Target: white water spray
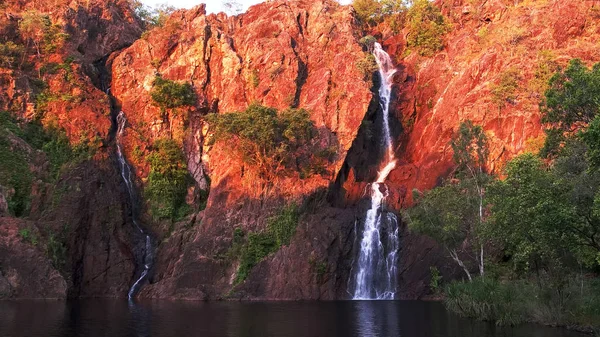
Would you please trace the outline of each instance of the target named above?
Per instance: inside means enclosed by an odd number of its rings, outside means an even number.
[[[396,71],[389,55],[384,51],[379,43],[375,43],[373,53],[378,64],[381,83],[379,90],[380,105],[383,113],[383,133],[382,142],[385,149],[385,155],[383,168],[379,170],[377,180],[371,184],[371,207],[367,212],[360,244],[359,256],[353,269],[357,270],[354,280],[354,290],[353,299],[358,300],[378,299],[382,300],[394,299],[396,291],[396,275],[397,255],[399,247],[399,235],[397,217],[391,212],[384,213],[382,209],[383,203],[388,195],[388,191],[385,182],[389,174],[396,166],[389,121],[389,110],[392,88],[392,78]]]
[[[118,127],[117,134],[117,153],[121,171],[121,175],[126,185],[129,196],[132,209],[132,221],[138,231],[145,236],[145,244],[143,256],[144,268],[140,276],[131,287],[128,293],[128,299],[132,300],[137,292],[141,284],[147,277],[152,265],[153,255],[152,257],[153,250],[151,238],[142,228],[137,221],[137,215],[134,210],[135,206],[134,187],[131,177],[131,170],[123,154],[121,139],[126,125],[127,120],[123,111],[120,111],[117,116],[117,123]]]

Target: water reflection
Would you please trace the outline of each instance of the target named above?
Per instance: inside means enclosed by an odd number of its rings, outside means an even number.
[[[70,302],[48,302],[40,301],[0,302],[0,337],[185,337],[190,336],[213,337],[381,337],[578,337],[586,335],[534,325],[527,325],[512,329],[496,327],[492,324],[461,319],[447,312],[441,304],[415,301],[284,302],[260,303],[221,302],[213,303],[153,301],[135,303],[115,300],[85,300]]]

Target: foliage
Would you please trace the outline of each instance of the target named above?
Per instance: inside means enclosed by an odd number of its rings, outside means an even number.
[[[268,220],[267,227],[265,231],[257,233],[249,233],[246,242],[241,249],[240,262],[234,283],[239,284],[245,280],[253,267],[269,255],[278,251],[283,245],[289,245],[291,238],[295,233],[299,218],[299,214],[297,206],[293,204],[285,207],[276,215]],[[243,236],[243,232],[238,231],[234,231],[234,248],[237,241]]]
[[[23,242],[26,242],[31,244],[35,246],[38,242],[38,240],[37,236],[31,229],[27,228],[21,228],[18,233]]]
[[[409,31],[407,41],[409,47],[416,49],[421,56],[431,56],[444,48],[444,35],[449,31],[450,27],[439,9],[428,0],[414,0],[412,5],[408,10],[407,15],[408,27]]]
[[[498,84],[497,84],[491,88],[492,102],[498,106],[501,110],[508,103],[514,104],[517,97],[517,92],[519,88],[520,74],[519,70],[515,68],[511,68],[501,74]]]
[[[538,59],[533,78],[529,82],[528,86],[532,93],[536,97],[542,97],[546,91],[549,87],[549,82],[552,77],[556,72],[560,70],[558,65],[556,61],[554,61],[555,55],[550,51],[544,50],[546,51],[540,51],[538,55]]]
[[[65,242],[64,234],[60,235],[56,235],[55,233],[51,232],[48,237],[48,240],[46,244],[46,252],[48,256],[51,260],[53,265],[56,269],[61,269],[65,265],[67,257],[67,248]]]
[[[27,41],[27,48],[32,42],[35,47],[38,55],[41,55],[41,52],[50,53],[61,47],[65,40],[69,37],[68,34],[62,32],[62,28],[58,25],[52,24],[50,17],[34,10],[28,10],[23,14],[19,24],[19,30],[24,40]]]
[[[9,212],[18,217],[26,215],[29,209],[30,201],[31,188],[33,180],[33,175],[30,170],[29,165],[22,152],[17,150],[9,139],[3,135],[0,130],[0,185],[15,191],[6,195],[7,199]]]
[[[176,220],[183,217],[187,209],[187,205],[185,201],[187,190],[190,180],[184,155],[180,147],[173,140],[167,139],[156,140],[150,153],[146,158],[150,165],[150,171],[145,192],[153,217],[157,219],[165,219]]]
[[[353,0],[352,5],[356,13],[356,16],[360,21],[369,25],[376,23],[379,19],[381,14],[382,7],[380,2],[376,0]]]
[[[361,72],[363,76],[363,80],[368,81],[372,81],[372,76],[374,72],[378,71],[379,67],[375,58],[375,56],[369,53],[365,53],[363,58],[359,59],[356,64],[357,69]]]
[[[515,325],[523,322],[528,318],[522,314],[525,311],[523,298],[528,298],[532,292],[530,287],[526,287],[522,284],[503,284],[496,280],[489,278],[476,278],[471,282],[467,283],[461,282],[454,282],[449,284],[445,289],[445,305],[452,311],[462,316],[467,317],[476,318],[482,320],[494,322],[499,325]]]
[[[275,216],[269,219],[267,227],[268,231],[272,234],[278,247],[285,245],[289,245],[291,239],[295,233],[299,218],[298,207],[294,204],[285,207]]]
[[[173,6],[171,6],[166,3],[160,4],[154,7],[151,7],[143,4],[143,2],[138,0],[130,0],[130,5],[138,17],[144,24],[146,29],[150,29],[154,27],[163,27],[168,17],[177,9]]]
[[[25,51],[24,46],[16,44],[11,41],[4,43],[0,43],[0,66],[8,68],[16,68]]]
[[[173,109],[185,106],[193,106],[196,102],[197,98],[192,86],[190,83],[183,83],[181,84],[167,79],[163,79],[159,74],[153,81],[153,87],[150,94],[155,105],[160,107],[162,113],[166,115],[167,110]]]
[[[377,24],[385,20],[389,22],[394,32],[398,32],[402,27],[404,14],[406,11],[408,1],[402,0],[353,0],[352,5],[355,11],[357,19],[365,25],[370,26]]]
[[[368,50],[371,50],[373,46],[377,41],[376,38],[371,35],[366,35],[368,36],[365,36],[359,40],[359,43]]]
[[[279,113],[276,109],[255,104],[251,104],[245,111],[225,114],[214,114],[207,116],[213,132],[213,140],[219,142],[231,148],[232,152],[238,155],[244,163],[248,165],[248,169],[257,173],[259,177],[267,181],[271,181],[275,178],[295,171],[300,172],[315,166],[319,160],[318,156],[319,148],[316,144],[311,143],[312,136],[316,131],[307,111],[302,109],[288,109]]]
[[[559,288],[554,287],[554,283],[548,283],[544,281],[534,284],[527,280],[505,281],[503,282],[489,278],[477,278],[471,283],[455,282],[448,285],[445,289],[446,294],[445,303],[448,309],[462,316],[476,318],[482,320],[494,322],[498,325],[513,325],[528,321],[561,325],[585,327],[595,329],[600,328],[600,282],[596,279],[590,279],[575,277]]]
[[[557,72],[550,80],[548,89],[545,93],[545,99],[540,106],[544,122],[548,125],[548,140],[542,152],[547,156],[556,155],[559,147],[563,144],[565,138],[571,136],[577,130],[591,122],[600,110],[600,62],[589,69],[579,59],[572,59],[566,70]]]
[[[478,233],[483,221],[483,200],[485,187],[488,183],[490,178],[484,170],[488,155],[487,139],[483,130],[480,126],[473,125],[470,121],[462,122],[452,139],[451,144],[454,151],[454,160],[457,166],[453,180],[446,181],[443,185],[423,193],[413,192],[415,206],[407,211],[407,218],[410,229],[432,237],[446,248],[451,256],[463,269],[470,280],[470,272],[458,255],[460,248],[467,239],[478,238]],[[478,262],[481,274],[483,274],[483,247],[480,248]]]
[[[433,266],[431,267],[430,268],[430,276],[431,274],[430,286],[431,290],[437,293],[441,290],[442,276],[440,273],[439,269]]]
[[[255,89],[259,86],[260,82],[259,72],[258,69],[252,69],[252,70],[249,76],[249,81],[253,88]]]

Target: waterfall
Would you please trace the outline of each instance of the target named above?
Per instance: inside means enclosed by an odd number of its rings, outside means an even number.
[[[135,296],[141,285],[146,279],[152,266],[153,260],[153,250],[152,241],[150,235],[146,233],[138,221],[138,215],[136,211],[136,202],[134,185],[132,179],[131,169],[126,160],[123,153],[122,144],[121,140],[126,126],[127,119],[123,111],[120,111],[117,116],[117,123],[118,127],[117,132],[117,152],[121,175],[126,186],[129,195],[132,212],[132,221],[135,227],[144,238],[143,263],[144,268],[140,276],[131,287],[128,293],[128,299],[132,300]]]
[[[390,173],[396,166],[396,159],[394,155],[393,142],[391,135],[389,121],[389,110],[392,88],[392,78],[396,71],[389,55],[384,51],[379,43],[375,43],[373,53],[379,67],[379,73],[381,80],[379,91],[380,106],[383,113],[383,132],[381,142],[385,150],[384,160],[378,174],[376,181],[371,184],[371,208],[367,211],[361,236],[357,233],[357,241],[360,237],[360,244],[358,258],[354,262],[353,271],[356,270],[356,274],[352,276],[354,293],[352,298],[356,300],[371,299],[394,299],[396,290],[396,275],[397,255],[399,247],[399,235],[397,218],[392,212],[383,212],[383,204],[388,194],[388,190],[385,181]]]

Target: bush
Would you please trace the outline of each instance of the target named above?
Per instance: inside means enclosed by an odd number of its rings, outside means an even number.
[[[20,217],[25,215],[29,212],[31,190],[33,179],[33,175],[30,170],[28,162],[21,152],[13,148],[11,141],[7,138],[3,136],[0,130],[0,185],[14,190],[14,193],[7,195],[8,208],[10,213],[15,216]]]
[[[387,20],[395,34],[400,30],[403,23],[403,14],[405,13],[406,9],[405,1],[401,0],[353,0],[352,5],[356,13],[356,17],[364,24],[369,25],[374,25]]]
[[[448,309],[464,317],[469,317],[494,322],[498,325],[513,325],[525,322],[533,322],[565,326],[575,326],[598,331],[600,323],[600,282],[596,279],[589,279],[568,275],[572,278],[566,282],[557,283],[545,278],[538,279],[535,284],[527,280],[516,280],[500,282],[491,278],[477,278],[470,282],[453,282],[445,288],[446,293],[445,304]]]
[[[197,98],[192,86],[190,83],[183,83],[181,84],[167,79],[163,79],[159,74],[153,82],[153,87],[150,94],[153,100],[154,104],[160,108],[162,113],[166,115],[168,109],[173,109],[185,106],[193,106],[196,102]]]
[[[288,175],[292,172],[301,172],[319,159],[316,155],[319,149],[318,145],[311,142],[312,137],[316,130],[307,111],[302,109],[289,109],[279,112],[275,109],[252,103],[245,111],[225,114],[212,114],[206,117],[213,132],[213,141],[221,142],[240,158],[244,163],[248,165],[247,169],[257,174],[259,178],[270,181],[277,177]]]
[[[356,64],[356,66],[363,76],[363,80],[368,81],[372,81],[372,76],[375,71],[378,71],[379,67],[376,61],[375,56],[369,53],[370,54],[365,54],[363,58],[359,60]]]
[[[526,311],[524,300],[533,294],[530,286],[518,283],[511,283],[503,284],[490,278],[476,278],[471,282],[454,282],[448,285],[445,290],[446,293],[445,304],[448,309],[464,317],[476,318],[481,320],[494,322],[499,325],[513,325],[521,323],[527,320]]]
[[[500,109],[505,107],[506,103],[514,104],[517,97],[517,92],[519,88],[520,74],[518,70],[514,68],[511,68],[501,74],[498,84],[492,87],[491,92],[492,98],[492,102],[497,105]]]
[[[407,13],[408,24],[409,32],[407,42],[409,47],[417,49],[418,53],[422,56],[431,56],[444,48],[444,35],[449,31],[450,27],[445,21],[444,17],[441,13],[439,9],[428,0],[415,0]]]
[[[24,228],[19,230],[19,235],[22,241],[25,242],[29,243],[35,246],[38,242],[37,236],[28,228]]]
[[[185,199],[190,180],[184,155],[181,149],[173,140],[167,139],[159,139],[154,143],[153,148],[150,153],[146,158],[150,165],[150,171],[147,185],[145,189],[145,195],[148,201],[152,215],[155,219],[167,219],[176,220],[182,218],[185,214],[187,210],[187,205]]]
[[[22,58],[24,53],[24,48],[22,45],[18,45],[12,42],[13,41],[9,41],[4,44],[0,43],[0,66],[8,68],[16,68],[19,62]]]

